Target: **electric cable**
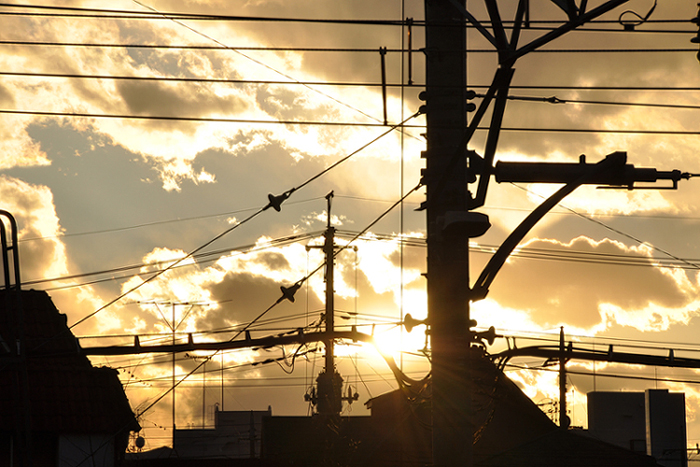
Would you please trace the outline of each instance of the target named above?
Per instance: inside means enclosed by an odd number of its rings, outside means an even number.
[[[204,123],[265,124],[324,126],[367,127],[387,127],[382,123],[374,123],[322,121],[274,120],[241,119],[196,117],[182,117],[135,115],[125,114],[100,114],[73,112],[56,112],[0,109],[0,114],[45,116],[60,117],[127,119],[142,120],[184,121]],[[656,130],[634,129],[596,129],[572,128],[501,127],[502,132],[556,133],[593,134],[627,134],[680,136],[700,136],[700,131],[686,130]],[[388,132],[401,128],[424,128],[424,125],[407,125],[405,121],[399,124],[392,125]],[[488,131],[489,127],[476,127],[477,131]]]
[[[579,104],[602,105],[622,106],[631,107],[669,108],[678,109],[689,109],[696,110],[700,109],[700,105],[667,104],[663,104],[639,102],[620,102],[593,100],[571,99],[564,99],[554,96],[546,97],[516,96],[510,95],[506,99],[517,101],[538,102],[553,104]],[[484,97],[484,94],[477,94],[477,97]]]
[[[215,218],[229,216],[240,213],[253,211],[258,208],[242,208],[242,209],[215,214],[195,216],[181,218],[156,221],[134,224],[122,227],[117,227],[109,229],[93,230],[70,233],[64,233],[55,235],[36,237],[27,237],[19,240],[19,243],[40,240],[60,238],[66,238],[90,235],[121,232],[146,227],[198,220]],[[324,197],[315,197],[297,201],[290,201],[287,205],[293,205],[311,202],[320,199]]]
[[[89,19],[137,19],[158,20],[174,18],[181,20],[229,22],[233,21],[244,22],[288,22],[361,25],[398,26],[406,26],[407,22],[403,20],[376,20],[360,19],[304,18],[242,16],[175,12],[164,12],[160,14],[155,14],[133,10],[85,8],[61,6],[13,4],[0,3],[0,7],[13,8],[23,8],[40,10],[59,11],[64,13],[40,13],[28,11],[1,11],[0,15],[11,16],[62,17]],[[553,28],[538,27],[534,25],[560,24],[562,21],[530,19],[528,30],[552,30]],[[650,20],[646,18],[642,22],[653,24],[685,24],[689,21],[683,19],[670,19]],[[576,30],[576,32],[630,32],[623,29],[603,29],[585,28]],[[626,23],[616,20],[605,20],[595,19],[586,24],[604,24],[617,25]],[[441,22],[427,22],[423,20],[413,20],[412,24],[418,26],[435,25],[440,26]],[[507,29],[513,27],[514,22],[506,20],[499,22]],[[482,21],[483,26],[492,26],[492,21]],[[466,28],[474,28],[473,24],[467,23]],[[643,29],[633,32],[651,32]],[[658,32],[667,32],[667,30],[658,30]]]
[[[337,126],[350,127],[386,127],[387,125],[377,122],[373,123],[325,121],[277,120],[251,119],[239,118],[199,117],[184,117],[120,114],[100,114],[85,112],[60,112],[28,110],[18,110],[0,109],[0,114],[15,115],[25,115],[47,117],[95,118],[119,119],[128,120],[143,120],[209,123],[253,124],[260,125],[270,124],[293,125]],[[395,125],[392,130],[403,126],[405,125]],[[419,126],[407,126],[414,128],[422,128]]]
[[[620,230],[608,225],[603,222],[581,213],[570,208],[563,204],[559,203],[562,208],[567,210],[588,221],[599,225],[610,231],[634,241],[640,245],[645,245],[669,257],[686,265],[692,269],[700,269],[700,265],[697,264],[679,257],[663,249]],[[532,194],[536,194],[523,187],[518,186],[517,184],[512,184],[520,189]]]
[[[283,295],[244,327],[237,331],[235,335],[229,341],[233,341],[274,308],[290,296],[283,287]],[[168,394],[184,381],[208,361],[206,359],[162,394],[154,401],[144,409],[142,413],[147,412]],[[399,204],[406,197],[421,187],[423,185],[419,184],[411,190],[399,200],[367,226],[362,232],[362,235],[367,231],[384,217]],[[301,184],[296,188],[286,192],[290,194],[297,189],[302,187],[314,180],[341,162],[348,159],[347,157],[342,159],[337,163]],[[295,283],[289,290],[296,291],[310,277],[321,269],[325,265],[323,264],[305,277]],[[334,257],[350,245],[352,241],[334,252]],[[215,351],[210,357],[211,358],[216,355],[219,351]],[[83,319],[84,320],[97,313],[96,312]],[[264,208],[258,212],[263,212]],[[105,307],[102,307],[99,311]]]
[[[183,27],[197,35],[228,49],[234,52],[250,61],[287,79],[294,81],[298,81],[293,77],[267,64],[244,53],[239,49],[230,47],[218,40],[192,27],[177,19],[168,18],[175,23]],[[309,90],[322,96],[342,106],[359,113],[364,116],[373,120],[380,121],[365,112],[330,95],[322,91],[310,86],[304,86]],[[162,14],[152,7],[145,4],[138,0],[131,1],[143,7],[151,10],[157,13]],[[168,15],[163,16],[167,18]]]
[[[673,378],[665,378],[661,379],[653,377],[647,377],[631,374],[627,375],[621,374],[604,373],[596,372],[595,377],[603,377],[621,379],[625,379],[645,381],[657,381],[673,383],[690,384],[700,384],[700,380],[679,379]],[[544,368],[519,366],[512,364],[507,364],[507,366],[514,368],[517,370],[529,370],[549,372],[554,372],[558,373],[559,369]],[[567,373],[570,374],[584,376],[594,376],[594,372],[588,372],[572,370],[567,369]]]
[[[278,247],[315,237],[319,235],[318,231],[278,238],[265,243],[256,243],[235,247],[211,251],[192,255],[192,258],[200,260],[198,264],[202,264],[213,261],[219,260],[223,255],[236,253],[241,254],[255,252]],[[56,282],[98,275],[110,274],[135,270],[139,270],[145,267],[152,267],[155,263],[141,263],[130,265],[104,269],[96,271],[87,272],[56,277],[23,281],[23,285],[30,285],[34,286],[46,283]],[[158,263],[167,263],[174,261],[186,259],[181,256],[159,260]],[[137,274],[129,274],[129,275],[117,277],[112,277],[100,280],[99,282],[126,278],[131,277]],[[76,286],[74,283],[60,288],[71,288]],[[176,267],[188,267],[193,265],[185,264]],[[205,260],[207,258],[213,256],[213,259]],[[163,268],[155,270],[159,271]]]
[[[68,47],[91,48],[116,48],[180,50],[209,50],[232,51],[289,79],[297,82],[297,80],[249,56],[242,53],[242,51],[285,52],[366,53],[377,54],[377,48],[348,48],[326,47],[281,47],[259,46],[230,46],[220,43],[216,39],[208,38],[218,44],[217,46],[178,44],[178,45],[122,43],[96,43],[74,42],[1,40],[0,45],[39,47]],[[568,54],[591,53],[599,54],[618,53],[676,53],[697,52],[696,48],[677,47],[673,48],[650,48],[645,48],[562,48],[540,49],[533,50],[528,53],[543,54]],[[465,53],[488,54],[496,54],[498,50],[487,48],[468,48]],[[387,53],[406,53],[419,54],[424,52],[420,50],[409,50],[398,48],[386,48]],[[200,35],[204,34],[185,26],[183,26]],[[327,95],[326,96],[345,106],[347,105]],[[695,33],[692,31],[683,31],[687,34]]]
[[[334,19],[296,18],[272,17],[240,16],[228,15],[202,14],[175,12],[161,12],[138,2],[134,2],[155,13],[132,10],[87,8],[78,7],[40,5],[29,5],[0,3],[0,7],[11,8],[24,8],[44,10],[79,12],[82,14],[74,16],[80,18],[113,19],[137,19],[160,20],[188,20],[205,21],[209,20],[224,21],[259,22],[288,22],[311,23],[365,25],[400,26],[404,24],[404,20],[368,20]],[[69,15],[65,13],[41,14],[33,12],[11,12],[0,12],[0,15],[19,15],[64,17]]]
[[[0,76],[11,76],[41,78],[88,79],[105,80],[119,80],[152,81],[197,83],[232,84],[298,85],[352,87],[379,87],[384,86],[402,88],[425,88],[425,83],[416,83],[408,84],[404,83],[356,82],[332,81],[305,81],[236,79],[168,76],[141,76],[119,75],[104,75],[69,73],[24,72],[16,71],[0,71]],[[547,85],[510,85],[509,89],[520,90],[556,90],[579,91],[603,91],[620,92],[629,91],[633,92],[642,91],[648,92],[661,91],[686,91],[693,92],[700,91],[700,87],[678,86],[605,86]],[[488,88],[488,85],[476,84],[469,84],[469,88],[479,89]]]
[[[344,157],[340,159],[299,185],[288,190],[281,195],[277,196],[269,195],[269,203],[265,206],[242,221],[227,229],[215,237],[163,269],[154,273],[151,277],[138,284],[131,289],[121,294],[117,297],[90,314],[71,325],[69,330],[97,314],[102,310],[110,306],[137,289],[178,265],[183,261],[191,257],[235,229],[239,226],[244,224],[256,217],[264,211],[271,207],[278,211],[280,210],[282,202],[289,198],[295,191],[299,190],[349,159],[393,131],[405,122],[418,116],[421,112],[418,112],[404,120],[401,124],[393,125],[387,130]],[[418,186],[405,195],[401,200],[418,190]],[[388,209],[393,209],[394,205]]]

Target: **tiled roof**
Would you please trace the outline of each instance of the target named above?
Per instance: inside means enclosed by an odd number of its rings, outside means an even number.
[[[39,291],[21,291],[21,302],[27,351],[26,366],[27,370],[26,399],[21,397],[20,389],[23,385],[20,375],[21,365],[11,351],[18,334],[17,327],[19,306],[15,292],[3,290],[0,295],[0,394],[9,396],[0,398],[0,418],[3,422],[3,429],[8,429],[20,422],[19,417],[27,411],[25,405],[28,398],[31,430],[65,433],[115,433],[126,430],[133,431],[140,429],[134,417],[118,377],[117,371],[106,367],[94,368],[85,355],[81,354],[75,338],[67,326],[65,315],[60,314],[46,293]]]

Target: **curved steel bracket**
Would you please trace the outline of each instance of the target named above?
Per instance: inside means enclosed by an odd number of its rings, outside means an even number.
[[[534,210],[508,237],[501,245],[485,267],[471,290],[470,298],[472,302],[484,299],[488,293],[489,287],[497,274],[511,253],[538,221],[564,198],[580,186],[601,173],[619,164],[621,159],[613,153],[593,166],[584,174],[577,179],[567,184],[552,195]]]

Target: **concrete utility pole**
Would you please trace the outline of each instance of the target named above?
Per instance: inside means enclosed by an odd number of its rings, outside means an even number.
[[[501,179],[531,175],[531,182],[568,184],[534,212],[502,245],[472,287],[470,286],[468,248],[469,238],[483,235],[490,225],[486,215],[470,211],[484,205],[490,177],[500,171],[493,164],[515,63],[519,58],[630,0],[608,0],[588,11],[586,0],[551,0],[566,16],[563,24],[523,45],[519,44],[523,28],[528,26],[529,0],[518,1],[512,28],[507,31],[496,0],[484,0],[491,30],[468,12],[466,0],[425,0],[426,37],[426,78],[425,103],[427,149],[424,154],[426,161],[422,182],[426,189],[428,259],[427,264],[428,320],[431,334],[432,368],[433,466],[473,466],[473,418],[469,385],[471,370],[469,349],[472,339],[469,302],[485,298],[490,283],[512,250],[533,225],[557,202],[581,184],[610,184],[631,189],[636,181],[670,179],[675,185],[680,178],[689,178],[692,174],[643,172],[626,165],[626,153],[614,153],[595,166],[585,163],[585,158],[568,173],[568,167],[557,166],[535,167],[519,166]],[[467,92],[466,69],[466,25],[467,21],[498,51],[498,67],[491,85],[469,125],[467,119]],[[493,107],[483,157],[467,150],[469,141],[491,103]],[[467,185],[477,181],[478,186],[473,197]],[[546,179],[542,179],[542,169],[553,173]],[[511,166],[501,164],[500,172],[507,171]]]
[[[427,270],[428,322],[431,330],[432,362],[433,466],[472,466],[472,441],[474,429],[470,421],[471,402],[467,384],[470,372],[469,357],[469,283],[468,238],[458,229],[453,230],[451,221],[461,219],[468,213],[468,201],[466,165],[461,163],[452,168],[450,162],[456,153],[464,150],[462,141],[467,124],[466,111],[466,31],[464,18],[455,7],[456,1],[427,0],[425,4],[426,34],[426,129],[427,149],[424,154],[426,165],[423,178],[427,194],[427,217],[428,247]]]

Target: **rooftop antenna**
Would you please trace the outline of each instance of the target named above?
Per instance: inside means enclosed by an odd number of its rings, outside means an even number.
[[[168,300],[145,300],[143,301],[137,301],[132,303],[144,305],[155,305],[162,317],[164,321],[171,331],[171,342],[174,348],[176,341],[176,332],[178,328],[183,322],[192,309],[196,306],[208,305],[205,303],[195,301],[193,302],[189,301],[179,302]],[[172,394],[171,398],[172,404],[172,414],[173,444],[174,444],[176,424],[175,422],[176,418],[176,378],[175,366],[176,360],[175,358],[176,352],[172,351]],[[183,315],[179,322],[176,319],[176,306],[190,306],[189,310]],[[171,305],[172,317],[169,322],[165,316],[158,305]]]

